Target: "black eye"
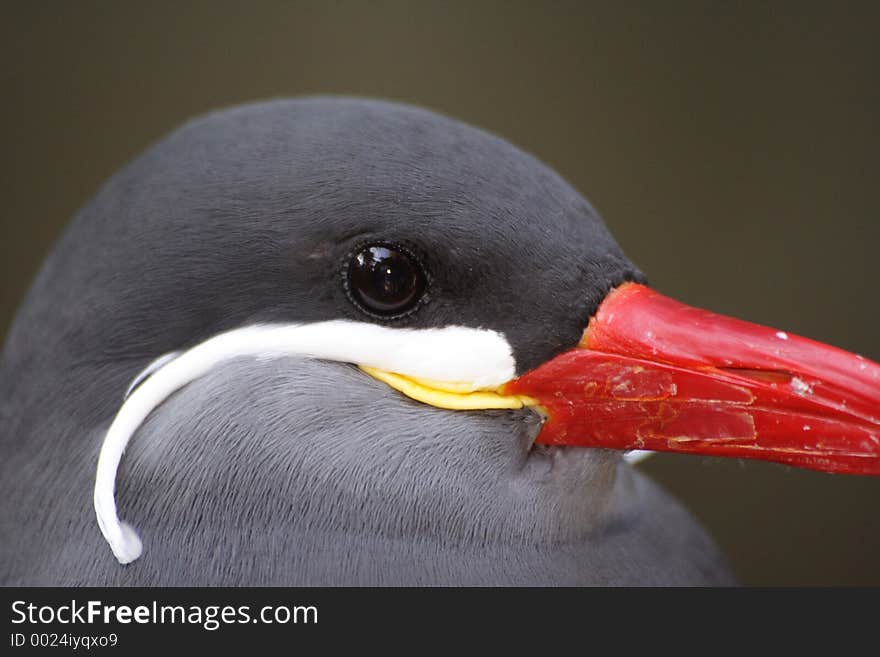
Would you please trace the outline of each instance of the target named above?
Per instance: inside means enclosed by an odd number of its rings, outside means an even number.
[[[397,247],[386,244],[376,244],[365,247],[354,256],[349,264],[348,275],[349,290],[352,298],[360,307],[368,312],[385,317],[399,316],[406,313],[415,307],[423,296],[426,285],[426,277],[420,264],[411,254]]]

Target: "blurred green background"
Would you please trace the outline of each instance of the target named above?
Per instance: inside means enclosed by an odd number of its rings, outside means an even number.
[[[826,341],[880,360],[876,271],[880,231],[876,199],[880,104],[878,3],[586,2],[5,2],[0,23],[0,191],[2,195],[0,334],[4,336],[18,303],[63,224],[108,176],[151,142],[195,114],[240,101],[319,92],[376,96],[417,103],[497,132],[551,164],[594,202],[625,249],[662,291],[688,302]],[[658,455],[642,466],[686,504],[714,534],[746,584],[880,584],[880,479],[836,477],[762,464]]]

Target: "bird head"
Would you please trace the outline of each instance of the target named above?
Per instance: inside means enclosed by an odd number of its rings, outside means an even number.
[[[647,288],[643,274],[626,258],[589,202],[546,165],[493,135],[419,109],[374,101],[319,98],[258,104],[215,113],[184,126],[117,174],[77,218],[43,277],[45,308],[63,308],[49,321],[71,326],[53,346],[56,363],[104,363],[96,414],[106,414],[94,500],[101,528],[120,562],[136,560],[143,548],[135,531],[116,516],[115,483],[121,462],[120,495],[125,513],[160,536],[182,530],[149,518],[161,499],[143,491],[177,486],[172,504],[197,505],[198,495],[225,495],[285,541],[276,518],[296,518],[331,550],[340,527],[386,536],[441,535],[450,540],[480,536],[496,541],[567,541],[596,529],[597,518],[614,506],[621,454],[638,449],[766,459],[830,472],[880,473],[880,365],[818,343],[686,306]],[[192,532],[208,532],[221,545],[233,514],[203,513]],[[133,478],[146,501],[137,506],[125,480]],[[143,371],[122,402],[121,384]],[[187,470],[186,489],[170,473]]]

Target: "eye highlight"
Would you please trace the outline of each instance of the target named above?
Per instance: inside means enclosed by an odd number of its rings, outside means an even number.
[[[426,288],[426,277],[423,267],[416,257],[401,247],[388,243],[375,243],[361,248],[351,259],[348,265],[347,277],[349,294],[354,302],[365,312],[387,318],[402,316],[415,308],[423,296]]]

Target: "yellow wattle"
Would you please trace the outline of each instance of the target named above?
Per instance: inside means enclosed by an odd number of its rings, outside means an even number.
[[[522,395],[503,395],[494,390],[477,389],[471,383],[445,382],[409,377],[360,364],[361,370],[411,398],[429,405],[452,410],[518,409],[536,404],[534,400]]]

